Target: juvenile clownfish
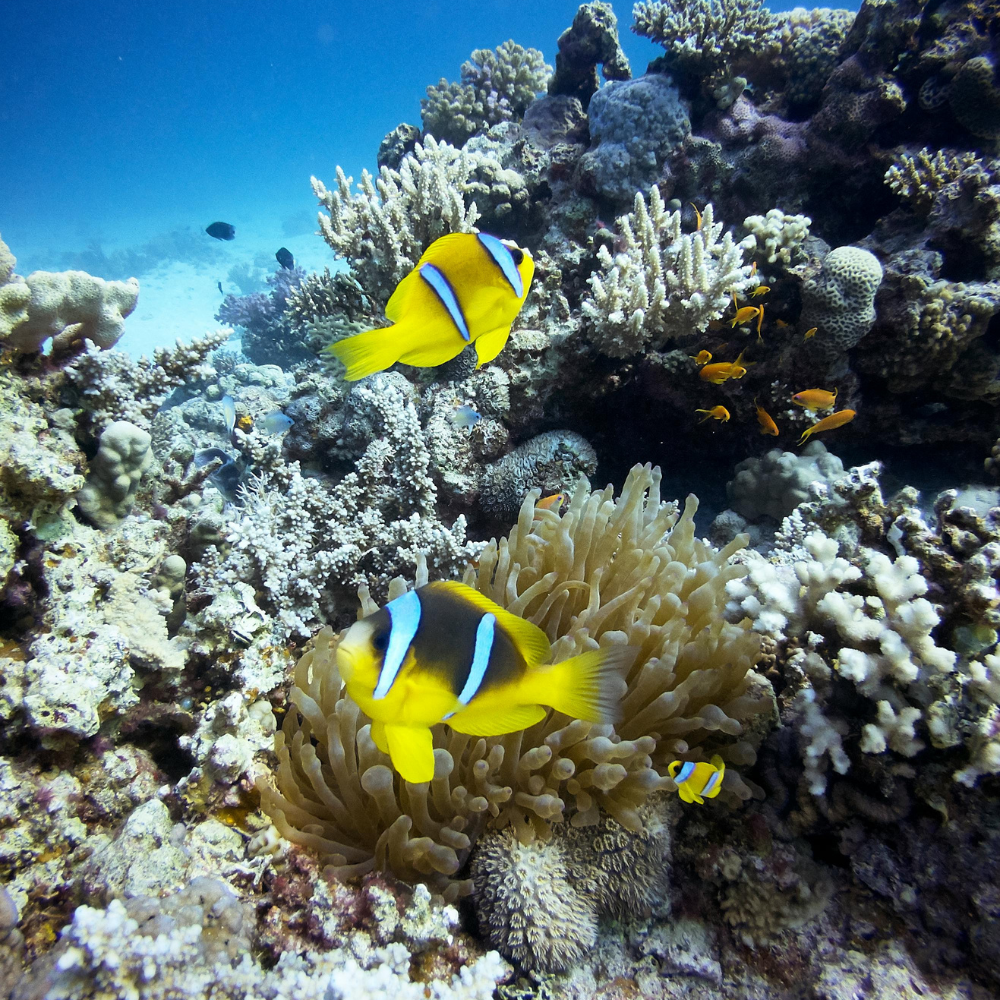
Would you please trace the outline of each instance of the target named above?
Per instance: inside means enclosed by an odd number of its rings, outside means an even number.
[[[325,349],[346,365],[346,381],[356,381],[399,362],[420,367],[434,367],[453,359],[470,343],[476,346],[477,368],[494,359],[507,343],[511,324],[524,303],[534,272],[534,263],[529,251],[487,234],[452,233],[437,239],[425,252],[414,269],[398,284],[384,311],[393,326],[366,331],[331,345]]]
[[[759,308],[755,306],[746,306],[738,309],[735,315],[731,321],[731,326],[733,327],[751,322],[754,318],[758,316]]]
[[[804,337],[804,341],[812,338],[817,333],[818,327],[813,327],[805,332]]]
[[[349,695],[372,720],[371,737],[406,782],[430,782],[435,772],[432,726],[444,721],[455,731],[476,736],[494,736],[525,729],[544,719],[549,707],[575,718],[604,723],[616,721],[625,687],[622,673],[635,655],[631,647],[615,646],[586,652],[556,664],[547,663],[552,651],[543,629],[503,609],[475,589],[454,581],[434,582],[406,593],[350,627],[337,648],[337,663]]]
[[[668,773],[675,782],[680,798],[684,801],[690,803],[704,804],[704,798],[715,798],[720,792],[725,771],[725,764],[720,756],[716,755],[711,758],[711,763],[674,761],[667,766]]]
[[[854,419],[856,411],[849,409],[844,409],[826,417],[806,429],[801,436],[798,445],[804,444],[812,434],[819,433],[838,428],[845,425]]]
[[[756,287],[751,293],[751,297],[759,297],[766,294],[770,292],[771,289],[770,286],[761,284]]]
[[[568,499],[568,495],[564,492],[560,492],[555,494],[540,498],[535,504],[536,509],[559,511]]]
[[[722,404],[714,406],[710,409],[696,409],[695,413],[702,413],[707,414],[698,423],[703,423],[710,419],[714,419],[724,423],[730,421],[730,413]]]
[[[761,434],[773,436],[779,436],[779,430],[774,420],[767,412],[755,399],[756,412]]]
[[[711,352],[706,349],[702,349],[696,356],[688,356],[700,366],[704,365],[711,360],[713,356]]]
[[[832,408],[836,402],[838,389],[831,391],[816,388],[799,392],[791,397],[793,403],[810,411],[828,409]]]

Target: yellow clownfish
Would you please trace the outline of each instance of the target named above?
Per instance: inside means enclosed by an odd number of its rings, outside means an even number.
[[[547,706],[573,717],[600,723],[617,721],[625,685],[622,674],[634,655],[634,649],[622,645],[589,651],[556,664],[547,664],[551,648],[545,633],[537,626],[501,608],[478,591],[455,581],[434,582],[406,593],[350,627],[337,649],[337,663],[349,695],[372,720],[371,737],[406,782],[429,782],[434,776],[433,726],[443,721],[458,732],[478,736],[494,736],[526,729],[546,717]]]
[[[704,804],[704,798],[715,798],[720,792],[725,771],[725,765],[721,757],[717,755],[711,758],[711,763],[674,761],[668,767],[668,773],[674,780],[681,799],[689,803]]]
[[[393,326],[371,330],[342,340],[325,348],[347,366],[346,381],[354,381],[386,369],[399,362],[420,367],[434,367],[453,359],[471,342],[477,351],[477,368],[496,357],[505,346],[513,322],[525,300],[535,270],[531,254],[514,244],[486,234],[455,233],[438,238],[424,253],[417,265],[397,286],[384,310]]]

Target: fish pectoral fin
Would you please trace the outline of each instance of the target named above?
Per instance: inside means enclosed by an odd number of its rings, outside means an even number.
[[[506,344],[510,333],[510,323],[487,332],[475,339],[474,343],[477,354],[477,368],[494,359],[500,352]]]
[[[540,705],[519,705],[503,711],[492,710],[488,712],[471,710],[461,711],[445,721],[453,730],[467,735],[482,736],[495,736],[518,731],[528,728],[543,719],[547,713],[547,709]]]
[[[545,662],[549,657],[551,647],[546,633],[536,625],[505,610],[479,591],[457,581],[438,581],[430,585],[435,588],[449,591],[484,613],[490,613],[495,616],[499,625],[511,639],[529,667],[533,667]]]
[[[435,767],[432,732],[428,727],[415,727],[386,724],[384,728],[389,753],[394,767],[403,779],[411,783],[423,783],[433,780]]]
[[[419,367],[435,367],[453,359],[463,350],[466,345],[452,325],[440,332],[426,326],[420,339],[415,338],[404,346],[399,358],[402,363]]]
[[[418,272],[415,268],[399,282],[389,299],[385,307],[385,316],[394,322],[398,322],[403,317],[411,295],[421,279]]]
[[[400,347],[395,326],[370,330],[347,338],[329,346],[326,351],[336,357],[344,364],[347,370],[345,376],[345,381],[355,381],[390,367],[400,359]]]
[[[386,736],[386,727],[384,722],[380,720],[372,720],[370,730],[371,737],[379,750],[384,753],[389,754],[389,747]]]

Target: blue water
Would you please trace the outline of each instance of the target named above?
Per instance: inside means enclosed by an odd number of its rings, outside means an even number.
[[[186,261],[208,267],[204,281],[213,289],[234,267],[273,268],[273,250],[287,244],[307,269],[329,264],[331,255],[315,232],[315,201],[308,185],[311,173],[330,183],[338,163],[357,178],[364,167],[374,171],[379,140],[400,122],[420,123],[419,102],[429,84],[458,79],[460,67],[474,48],[492,48],[509,38],[540,50],[553,65],[558,35],[570,24],[578,5],[570,0],[529,4],[432,0],[415,3],[335,4],[325,0],[170,0],[169,4],[148,0],[3,0],[0,60],[0,233],[18,257],[18,272],[78,266],[105,277],[139,276],[168,261]],[[617,3],[622,41],[636,75],[662,50],[630,33],[631,3]],[[222,245],[204,235],[203,228],[217,218],[237,226],[237,242]]]

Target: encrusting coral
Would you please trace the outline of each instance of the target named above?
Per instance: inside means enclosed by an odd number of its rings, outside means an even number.
[[[337,637],[327,628],[297,664],[290,709],[276,739],[277,788],[260,785],[262,805],[284,837],[312,848],[344,875],[385,868],[399,877],[427,881],[452,897],[469,886],[453,880],[486,822],[498,829],[512,828],[520,843],[552,837],[553,824],[592,825],[607,813],[630,831],[641,829],[640,808],[652,791],[676,787],[664,770],[672,759],[718,753],[735,765],[752,763],[755,751],[740,737],[744,721],[771,705],[769,691],[749,673],[758,653],[758,639],[746,626],[723,622],[720,612],[727,582],[744,573],[728,562],[743,538],[718,551],[694,537],[694,497],[679,517],[675,505],[659,501],[659,471],[636,466],[615,501],[610,488],[592,493],[582,483],[564,515],[534,509],[535,492],[526,499],[510,537],[489,544],[464,581],[547,632],[556,662],[603,643],[628,644],[637,650],[623,703],[624,721],[616,727],[595,725],[553,714],[527,731],[486,739],[459,734],[440,724],[434,728],[436,772],[428,786],[402,783],[371,739],[368,720],[345,694],[336,666]],[[751,794],[734,770],[726,770],[724,793],[740,798]],[[406,589],[401,579],[390,588],[390,599]],[[377,607],[363,593],[365,614]]]
[[[703,210],[701,227],[692,233],[682,233],[680,211],[668,212],[657,188],[652,189],[648,203],[642,193],[636,193],[633,212],[618,220],[621,231],[621,248],[613,255],[603,243],[598,252],[599,270],[589,279],[591,290],[580,306],[591,338],[600,351],[612,357],[630,357],[648,346],[674,340],[686,341],[707,329],[710,322],[719,319],[731,303],[732,294],[742,295],[757,283],[743,261],[743,249],[715,218],[711,203]]]

